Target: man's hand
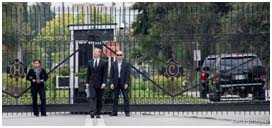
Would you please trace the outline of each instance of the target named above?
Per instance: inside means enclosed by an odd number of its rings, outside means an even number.
[[[106,85],[104,82],[101,86],[101,89],[103,89],[107,86]]]
[[[32,79],[32,82],[36,82],[36,80],[34,79]]]
[[[40,79],[40,82],[44,82],[43,78],[41,81]]]
[[[124,89],[127,89],[128,88],[128,84],[125,84]]]
[[[114,89],[114,85],[112,83],[111,85],[111,89],[113,90]]]

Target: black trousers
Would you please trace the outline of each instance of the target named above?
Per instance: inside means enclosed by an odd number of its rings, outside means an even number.
[[[94,86],[90,86],[89,89],[90,92],[90,96],[88,100],[89,100],[89,104],[90,112],[95,112],[96,114],[100,114],[101,112],[101,111],[103,104],[103,95],[104,89],[97,88]]]
[[[37,102],[37,94],[39,93],[41,103],[40,107],[41,111],[41,115],[46,115],[46,97],[45,88],[44,84],[36,84],[31,86],[32,101],[33,111],[35,115],[38,115],[39,113]]]
[[[114,97],[113,102],[113,113],[117,113],[118,111],[118,101],[120,93],[120,90],[123,96],[124,102],[124,111],[125,113],[129,113],[129,106],[128,93],[128,89],[123,89],[125,88],[121,87],[120,80],[119,78],[117,87],[115,87],[113,93]]]

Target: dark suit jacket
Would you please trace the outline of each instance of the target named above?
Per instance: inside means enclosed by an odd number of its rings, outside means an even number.
[[[31,85],[33,85],[38,84],[36,82],[32,82],[33,79],[37,80],[36,79],[36,75],[34,69],[30,69],[26,77],[27,80],[31,81]],[[41,69],[40,78],[41,79],[43,79],[45,81],[40,83],[40,84],[44,84],[44,83],[48,78],[48,76],[45,70],[46,69]]]
[[[121,65],[120,78],[121,87],[124,87],[125,84],[128,84],[129,86],[130,82],[129,84],[130,80],[130,68],[128,64],[125,60],[123,60]],[[114,61],[111,65],[110,75],[111,83],[112,85],[113,83],[116,88],[118,85],[118,65],[117,61]]]
[[[87,74],[86,82],[89,83],[90,86],[95,86],[93,87],[100,88],[103,82],[104,83],[106,84],[107,78],[107,61],[104,60],[100,58],[100,60],[97,68],[94,68],[94,60],[89,61],[88,65]]]

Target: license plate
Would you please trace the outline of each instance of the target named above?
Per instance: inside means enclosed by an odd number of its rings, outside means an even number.
[[[240,80],[245,79],[245,75],[236,75],[235,78],[236,80]]]

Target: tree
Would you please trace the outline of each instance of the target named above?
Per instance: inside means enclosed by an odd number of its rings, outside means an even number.
[[[43,28],[46,24],[46,22],[54,18],[56,14],[51,9],[51,3],[49,2],[36,2],[36,3],[30,6],[28,11],[31,15],[29,16],[29,20],[31,23],[31,28],[33,36],[35,36],[40,32],[41,28]]]
[[[14,56],[20,60],[22,61],[23,59],[22,52],[22,47],[21,43],[29,40],[29,36],[28,36],[31,31],[31,29],[28,20],[27,3],[25,2],[4,2],[2,5],[2,10],[3,14],[2,21],[2,26],[3,38],[2,42],[3,46],[4,49],[2,49],[3,53],[3,55]],[[8,61],[3,61],[4,64]],[[18,50],[14,50],[15,47]]]
[[[135,49],[132,57],[137,59],[141,62],[146,62],[150,60],[154,61],[158,68],[162,66],[169,58],[174,57],[179,62],[184,63],[181,65],[193,64],[193,51],[196,47],[196,43],[192,43],[198,41],[202,59],[211,54],[239,52],[260,51],[259,48],[263,50],[269,46],[269,37],[268,39],[269,31],[269,10],[269,4],[267,3],[135,3],[132,8],[138,10],[140,14],[137,16],[137,20],[132,24],[134,38],[139,39],[140,46]],[[253,36],[249,34],[247,29],[254,30],[255,35],[259,36]],[[269,54],[262,52],[262,58],[269,58]],[[258,47],[260,41],[262,41],[264,47]],[[237,44],[243,44],[242,46],[237,48]],[[256,8],[253,10],[248,10],[248,8]],[[255,15],[252,17],[249,15]]]
[[[69,55],[69,51],[70,45],[70,32],[68,28],[68,24],[69,25],[85,24],[85,16],[86,16],[83,9],[75,8],[67,8],[65,9],[70,10],[75,13],[72,13],[68,12],[61,14],[56,15],[54,18],[49,21],[47,21],[45,25],[40,31],[35,38],[32,43],[34,45],[41,47],[41,51],[38,53],[38,56],[43,56],[43,58],[40,58],[45,62],[51,62],[47,64],[49,64],[49,68],[52,68],[52,63],[60,63],[63,59]],[[95,21],[97,22],[95,23],[110,23],[112,18],[110,18],[109,14],[104,16],[98,8],[92,7],[89,11],[88,15],[90,20],[90,22],[94,22],[94,19],[100,19]],[[60,12],[61,8],[55,8],[54,7],[53,12]],[[62,44],[64,40],[64,51],[62,48]],[[95,13],[96,18],[94,18],[94,11]],[[47,54],[42,54],[45,53]]]
[[[205,47],[210,49],[210,41],[212,41],[212,34],[216,34],[221,29],[215,29],[220,25],[218,20],[226,13],[228,12],[228,9],[222,9],[221,6],[228,6],[224,3],[220,4],[208,3],[135,3],[132,9],[137,9],[140,13],[137,17],[136,23],[135,21],[132,26],[134,31],[134,36],[138,36],[141,46],[138,51],[138,53],[134,53],[133,56],[141,60],[142,63],[145,60],[153,60],[157,66],[157,67],[161,67],[167,60],[174,57],[177,61],[181,62],[185,65],[193,63],[193,49],[195,49],[195,45],[191,42],[202,42],[201,47]],[[209,33],[204,35],[198,36],[203,33]],[[203,54],[206,55],[210,53],[208,52]],[[212,10],[210,8],[216,8]]]
[[[29,63],[30,59],[29,61],[27,57],[24,57],[24,55],[31,54],[33,53],[28,49],[24,49],[26,43],[31,42],[31,41],[36,35],[40,30],[39,28],[44,26],[46,21],[50,20],[50,18],[54,17],[54,15],[50,9],[51,4],[49,3],[36,3],[29,7],[28,6],[26,2],[20,2],[16,3],[12,2],[4,2],[2,6],[3,18],[2,16],[3,45],[3,55],[7,56],[12,56],[17,53],[16,58],[17,58],[25,63]],[[12,61],[5,58],[3,59],[3,63],[7,63],[7,61]],[[50,14],[51,11],[51,16],[45,14]],[[16,50],[13,49],[16,48]]]
[[[227,21],[226,26],[227,27],[222,28],[224,32],[229,33],[230,36],[226,36],[224,40],[226,41],[222,44],[227,48],[231,48],[233,52],[242,52],[247,53],[251,52],[257,54],[260,58],[263,64],[264,63],[268,68],[269,66],[269,53],[270,37],[269,39],[270,31],[270,18],[269,20],[270,13],[269,9],[270,7],[269,3],[238,3],[232,5],[232,8],[230,12],[223,18]],[[235,46],[239,45],[239,47]]]

